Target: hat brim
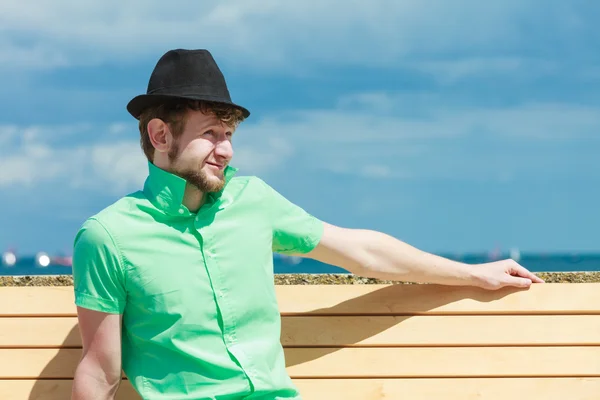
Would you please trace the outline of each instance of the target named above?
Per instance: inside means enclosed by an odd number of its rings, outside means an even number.
[[[187,96],[176,95],[154,94],[143,94],[135,97],[127,104],[127,110],[135,119],[139,119],[142,112],[148,107],[158,105],[165,101],[169,101],[179,99],[203,101],[207,101],[217,103],[228,105],[236,108],[240,110],[245,118],[249,117],[250,113],[247,109],[237,104],[228,101],[224,101],[220,98],[209,96],[193,96],[195,95]]]

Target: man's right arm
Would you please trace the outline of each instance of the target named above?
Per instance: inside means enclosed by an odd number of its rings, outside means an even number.
[[[121,331],[122,315],[105,313],[88,309],[77,307],[80,334],[82,339],[83,351],[81,359],[75,373],[72,394],[72,400],[113,400],[121,380]]]
[[[75,302],[77,308],[79,327],[83,350],[81,359],[76,369],[72,393],[72,400],[113,400],[120,383],[122,367],[121,338],[122,317],[125,307],[127,295],[125,285],[125,274],[122,262],[123,258],[115,240],[104,224],[95,218],[91,218],[83,224],[75,239],[73,257],[73,270]]]

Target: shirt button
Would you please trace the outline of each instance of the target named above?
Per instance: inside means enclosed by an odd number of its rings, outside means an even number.
[[[184,209],[182,208],[181,208],[178,210],[179,214],[183,214],[184,213]]]

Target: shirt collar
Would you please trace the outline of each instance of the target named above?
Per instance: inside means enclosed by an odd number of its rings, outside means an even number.
[[[180,177],[158,167],[151,162],[148,162],[149,173],[144,184],[143,192],[146,196],[156,207],[165,211],[169,214],[185,216],[191,214],[189,210],[182,204],[186,186],[186,180]],[[210,204],[216,202],[222,195],[224,188],[218,192],[209,193],[206,200],[206,204]],[[227,165],[224,171],[225,180],[227,184],[237,171],[237,168]]]

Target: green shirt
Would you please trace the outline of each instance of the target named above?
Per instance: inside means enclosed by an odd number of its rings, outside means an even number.
[[[125,196],[85,221],[75,239],[73,262],[75,302],[78,306],[103,312],[123,314],[122,359],[125,374],[143,399],[212,399],[216,400],[251,399],[301,399],[287,372],[280,337],[280,314],[274,288],[273,253],[307,253],[319,243],[323,227],[322,222],[287,200],[257,177],[233,177],[237,169],[229,167],[225,170],[227,183],[222,191],[209,195],[206,204],[196,213],[190,212],[182,203],[186,181],[149,163],[149,175],[142,190]]]

